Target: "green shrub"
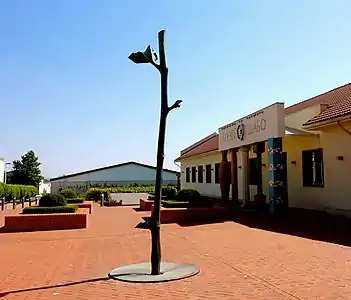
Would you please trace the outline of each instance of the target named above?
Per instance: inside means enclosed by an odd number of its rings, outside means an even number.
[[[168,197],[166,198],[168,199],[174,199],[177,193],[177,191],[175,187],[171,186],[165,186],[163,187],[162,188],[162,196]]]
[[[0,198],[6,197],[5,196],[5,184],[1,182],[0,183]]]
[[[189,202],[189,205],[192,206],[196,206],[201,205],[201,196],[199,192],[197,190],[188,188],[183,188],[185,189],[180,190],[176,196],[175,195],[175,200],[180,201]]]
[[[38,194],[38,188],[34,186],[18,185],[0,183],[0,198],[5,197],[7,201],[8,200],[17,199],[24,197],[32,197]]]
[[[49,193],[42,196],[39,201],[39,207],[52,207],[65,206],[67,205],[67,201],[61,194],[55,193]]]
[[[61,190],[60,194],[63,195],[64,198],[69,199],[77,198],[77,193],[71,189],[66,189],[62,191]]]
[[[18,199],[20,196],[20,189],[19,185],[5,184],[5,196],[6,200]]]
[[[66,205],[68,206],[63,206],[45,207],[35,206],[31,207],[27,207],[23,209],[22,213],[25,214],[47,214],[66,213],[73,213],[77,211],[78,207],[73,205]]]
[[[69,198],[71,199],[66,199],[68,205],[69,204],[73,204],[84,203],[85,199],[83,198]]]
[[[29,186],[22,186],[25,187],[27,195],[25,196],[29,197],[33,197],[37,195],[38,195],[39,192],[37,187],[28,185]]]
[[[100,201],[101,199],[101,195],[103,192],[104,196],[104,200],[110,201],[112,199],[110,193],[109,189],[103,188],[90,188],[86,194],[86,200]]]

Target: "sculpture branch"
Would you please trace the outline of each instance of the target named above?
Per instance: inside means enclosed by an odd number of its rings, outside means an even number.
[[[160,63],[159,66],[163,69],[167,69],[166,55],[165,52],[165,30],[161,30],[158,34],[159,48],[159,59]]]
[[[169,107],[168,106],[167,114],[172,110],[176,108],[180,108],[182,101],[183,100],[178,100],[176,101],[175,102],[175,103]]]
[[[156,63],[152,60],[149,60],[149,63],[154,66],[154,67],[160,71],[160,65]]]

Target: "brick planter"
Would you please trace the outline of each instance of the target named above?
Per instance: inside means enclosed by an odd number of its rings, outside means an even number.
[[[93,201],[86,201],[83,203],[74,204],[79,207],[77,208],[85,208],[89,209],[89,214],[92,214],[93,210]]]
[[[55,230],[72,229],[76,229],[87,228],[87,216],[86,212],[87,208],[78,208],[77,213],[47,214],[31,214],[25,215],[25,214],[5,216],[5,223],[3,228],[5,232],[17,232],[34,231]]]
[[[154,200],[142,199],[140,199],[140,210],[143,211],[151,211],[152,209],[153,203],[154,205]]]
[[[219,207],[205,208],[201,207],[197,208],[165,208],[161,207],[161,223],[165,224],[170,223],[174,223],[181,222],[185,223],[187,222],[206,221],[210,221],[214,219],[224,219],[228,216],[228,212],[225,208]],[[152,209],[153,211],[153,204]]]

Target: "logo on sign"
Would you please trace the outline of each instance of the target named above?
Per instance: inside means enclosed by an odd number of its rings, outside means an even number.
[[[239,124],[237,127],[237,138],[242,141],[243,139],[244,141],[244,124]]]

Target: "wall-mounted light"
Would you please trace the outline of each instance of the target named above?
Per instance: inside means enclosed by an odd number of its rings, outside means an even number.
[[[295,161],[291,161],[292,166],[293,165],[296,165],[298,163]]]
[[[337,156],[337,158],[336,156],[337,160],[344,160],[344,156]]]

